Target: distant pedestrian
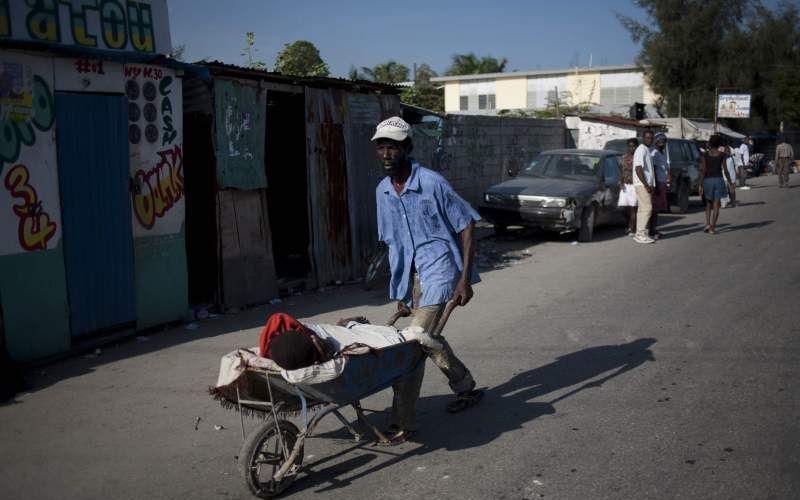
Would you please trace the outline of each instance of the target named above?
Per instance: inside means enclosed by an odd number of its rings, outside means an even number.
[[[618,207],[627,207],[628,215],[628,228],[626,234],[634,237],[636,233],[636,222],[637,200],[636,194],[633,183],[633,161],[634,153],[639,144],[638,138],[632,138],[627,141],[627,152],[622,158],[620,181],[619,187],[620,189]]]
[[[656,183],[652,198],[652,213],[649,224],[649,236],[655,240],[659,240],[664,235],[657,231],[658,217],[659,211],[668,211],[668,202],[667,198],[669,170],[665,150],[667,139],[666,135],[662,133],[657,133],[654,138],[654,146],[651,151],[651,155],[655,176]]]
[[[728,184],[732,183],[729,172],[725,165],[726,155],[720,149],[721,140],[719,134],[710,136],[708,150],[701,158],[700,188],[699,189],[701,197],[705,199],[705,206],[706,224],[704,232],[711,234],[716,234],[716,225],[718,220],[721,200],[726,194],[725,178]]]
[[[740,169],[737,173],[738,183],[738,187],[744,190],[748,190],[750,188],[746,186],[747,172],[747,168],[750,162],[750,149],[752,140],[748,135],[741,144],[738,149],[741,160],[741,165]]]
[[[643,135],[643,143],[636,148],[633,159],[633,184],[637,198],[636,234],[634,241],[644,244],[652,244],[655,240],[648,235],[648,225],[652,211],[652,196],[655,185],[655,177],[650,148],[653,142],[654,135],[652,130],[646,130]]]
[[[785,137],[782,136],[776,150],[776,166],[778,177],[779,187],[788,187],[789,181],[789,174],[791,166],[794,160],[794,152],[792,146],[786,142]]]
[[[730,184],[726,185],[727,189],[727,195],[721,201],[721,208],[736,207],[736,189],[735,185],[737,181],[737,164],[735,156],[736,154],[735,150],[728,146],[724,146],[719,149],[726,157],[725,162],[725,166],[729,174]]]

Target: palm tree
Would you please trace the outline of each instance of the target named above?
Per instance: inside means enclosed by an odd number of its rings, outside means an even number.
[[[488,55],[480,58],[472,52],[465,54],[456,54],[452,56],[452,64],[445,73],[449,76],[490,73],[499,73],[504,71],[508,61],[506,58],[497,59]]]

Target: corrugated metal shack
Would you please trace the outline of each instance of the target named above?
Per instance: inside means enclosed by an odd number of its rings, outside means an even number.
[[[211,78],[184,77],[184,117],[187,160],[194,168],[186,174],[189,295],[191,303],[219,303],[230,309],[265,302],[283,292],[349,281],[363,276],[368,256],[377,243],[373,190],[381,178],[370,139],[376,124],[384,118],[399,113],[399,88],[370,82],[311,77],[294,77],[213,62],[202,64],[210,71]]]
[[[27,361],[61,353],[97,334],[138,330],[182,318],[187,310],[186,265],[184,222],[181,66],[165,56],[171,49],[166,0],[104,2],[101,17],[98,9],[74,0],[58,2],[5,2],[0,12],[0,279],[0,337],[13,360]]]

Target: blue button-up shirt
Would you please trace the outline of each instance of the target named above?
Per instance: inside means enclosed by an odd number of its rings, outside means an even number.
[[[378,230],[379,239],[388,245],[391,274],[390,287],[390,298],[410,303],[413,289],[411,272],[414,265],[420,277],[422,295],[419,306],[442,304],[452,298],[458,280],[463,269],[463,259],[459,233],[465,229],[471,222],[480,220],[480,216],[464,199],[459,196],[442,176],[412,161],[412,171],[401,193],[397,194],[389,177],[384,178],[376,190]],[[477,272],[473,267],[469,284],[480,282]]]

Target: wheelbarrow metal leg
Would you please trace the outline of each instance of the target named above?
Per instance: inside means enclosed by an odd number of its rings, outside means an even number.
[[[383,432],[382,432],[375,426],[369,421],[359,403],[353,403],[352,406],[356,412],[358,420],[368,427],[373,434],[378,438],[378,442],[382,444],[386,444],[390,442]]]
[[[360,433],[356,431],[350,423],[338,410],[334,410],[333,413],[339,421],[343,424],[353,437],[356,442],[360,441],[363,437]]]

